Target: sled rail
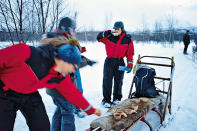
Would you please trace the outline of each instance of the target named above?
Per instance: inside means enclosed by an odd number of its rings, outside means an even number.
[[[169,81],[169,85],[167,89],[168,90],[164,90],[164,86],[162,91],[160,90],[158,90],[158,92],[166,95],[166,97],[164,109],[162,119],[163,122],[165,120],[165,116],[167,109],[168,106],[169,112],[171,115],[171,109],[172,93],[172,85],[174,73],[175,67],[174,57],[169,58],[171,57],[154,56],[142,56],[138,55],[137,65],[138,64],[143,64],[157,66],[170,68],[171,69],[170,74],[170,78],[167,78],[155,76],[154,78],[156,79],[160,79],[164,81]],[[162,59],[166,59],[170,61],[168,62],[171,64],[164,64],[156,63],[144,62],[144,58]],[[131,98],[132,96],[132,91],[135,79],[135,78],[134,76],[131,86],[129,96],[128,98]]]
[[[142,64],[151,65],[162,66],[171,67],[171,65],[164,64],[152,63],[145,62],[141,62],[138,64]]]
[[[141,58],[139,54],[138,56],[138,60],[140,60],[144,58],[151,57],[152,58],[156,58],[167,59],[172,60],[173,58],[168,57],[156,56],[141,56]]]
[[[170,81],[170,78],[159,77],[155,77],[153,78],[158,79]]]
[[[142,56],[141,58],[139,54],[137,62],[139,64],[153,65],[158,66],[172,67],[176,66],[175,65],[174,62],[174,58],[172,57],[173,58],[168,57],[164,57],[154,56]],[[140,61],[144,58],[152,58],[163,59],[167,59],[171,61],[171,64],[166,64],[154,63],[144,62]]]

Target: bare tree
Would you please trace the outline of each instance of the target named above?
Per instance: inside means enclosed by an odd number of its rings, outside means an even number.
[[[169,37],[168,35],[169,41],[172,45],[172,47],[174,43],[174,39],[175,29],[174,31],[175,27],[175,26],[178,22],[178,21],[175,17],[173,13],[172,11],[172,13],[166,16],[166,21],[167,27],[169,31]]]
[[[150,31],[148,27],[148,25],[146,21],[146,19],[144,15],[142,15],[142,33],[143,41],[149,41],[150,39]]]
[[[103,28],[108,29],[112,22],[112,12],[109,12],[105,13],[105,27]]]
[[[2,21],[1,25],[2,29],[6,29],[8,31],[10,35],[10,39],[13,41],[20,41],[24,42],[31,39],[33,41],[34,37],[36,40],[39,36],[47,31],[51,31],[52,29],[57,28],[58,21],[61,16],[61,15],[66,8],[66,12],[70,12],[68,0],[1,0],[0,3],[0,20]]]
[[[155,41],[159,42],[162,41],[162,23],[159,21],[155,21],[154,28],[154,33]]]
[[[41,32],[44,33],[46,32],[46,20],[47,22],[50,6],[51,0],[33,0],[34,7],[35,7],[38,20],[39,23],[41,27]]]
[[[1,15],[5,16],[4,17],[4,23],[6,23],[10,26],[7,26],[7,29],[10,30],[10,34],[12,32],[16,32],[11,34],[13,34],[11,38],[13,42],[15,40],[20,42],[20,41],[24,42],[25,41],[23,36],[23,32],[26,27],[23,27],[24,25],[25,20],[27,17],[28,12],[24,10],[24,7],[28,7],[29,0],[17,0],[13,1],[9,0],[5,0],[1,1]]]
[[[55,27],[56,29],[58,25],[59,17],[60,19],[63,12],[64,12],[66,8],[68,9],[69,5],[68,1],[60,0],[52,0],[52,2],[50,6],[51,9],[49,13],[50,13],[50,17],[49,21],[47,25],[48,25],[49,31],[52,31]],[[66,12],[67,13],[70,11],[68,10]]]
[[[17,37],[19,40],[20,41],[21,41],[20,37],[19,37],[17,25],[14,15],[14,13],[12,12],[14,12],[12,8],[12,6],[10,0],[8,0],[9,7],[11,12],[12,19],[14,24]]]
[[[6,26],[8,31],[11,38],[12,44],[14,44],[13,38],[11,32],[10,27],[8,23],[8,19],[6,15],[6,11],[5,8],[2,7],[6,7],[5,1],[0,1],[0,7],[2,16],[3,15]]]

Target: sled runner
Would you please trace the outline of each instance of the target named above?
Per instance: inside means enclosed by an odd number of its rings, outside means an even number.
[[[192,58],[193,62],[197,62],[197,46],[192,46]]]
[[[108,131],[113,130],[118,131],[122,130],[127,131],[131,128],[139,121],[141,121],[145,123],[150,129],[152,131],[153,129],[150,123],[144,119],[146,115],[151,110],[157,113],[160,118],[160,124],[162,124],[165,119],[165,116],[167,111],[167,107],[170,114],[171,114],[172,87],[173,77],[175,67],[174,58],[153,56],[142,56],[141,58],[139,54],[138,59],[136,65],[137,67],[142,64],[151,66],[155,66],[159,67],[157,69],[160,67],[168,67],[169,71],[170,77],[164,77],[154,76],[154,80],[160,81],[154,84],[159,95],[153,98],[141,97],[137,98],[135,97],[136,85],[135,83],[137,79],[136,80],[136,75],[134,75],[129,93],[128,99],[124,100],[120,104],[113,106],[107,111],[108,115],[106,116],[101,117],[92,121],[90,125],[89,131],[99,131],[104,130]],[[163,60],[163,59],[167,60],[169,64],[144,62],[145,61],[141,61],[147,58],[150,59],[159,59]],[[169,83],[166,89],[165,83]],[[135,66],[133,70],[135,71]]]

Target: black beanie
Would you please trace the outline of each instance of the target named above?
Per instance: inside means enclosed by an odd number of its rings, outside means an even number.
[[[64,35],[58,34],[51,32],[47,32],[46,35],[47,39],[48,38],[60,37],[64,37]]]
[[[75,30],[76,26],[75,22],[70,18],[69,17],[65,17],[61,19],[59,23],[58,29],[62,30],[62,31],[66,32],[71,35],[71,30]]]

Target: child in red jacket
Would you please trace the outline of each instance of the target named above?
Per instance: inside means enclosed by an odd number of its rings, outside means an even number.
[[[50,44],[42,46],[36,48],[22,43],[20,43],[0,50],[0,111],[0,127],[1,131],[8,131],[13,130],[14,123],[17,111],[20,110],[26,119],[28,126],[31,131],[50,131],[50,126],[49,121],[44,105],[40,96],[37,90],[40,88],[56,88],[68,101],[84,110],[88,115],[93,114],[99,115],[101,114],[100,110],[93,108],[85,99],[82,95],[80,91],[75,87],[70,78],[69,75],[65,75],[69,72],[74,72],[76,65],[70,64],[68,58],[66,63],[63,59],[58,58],[58,49],[54,48],[54,46]]]

